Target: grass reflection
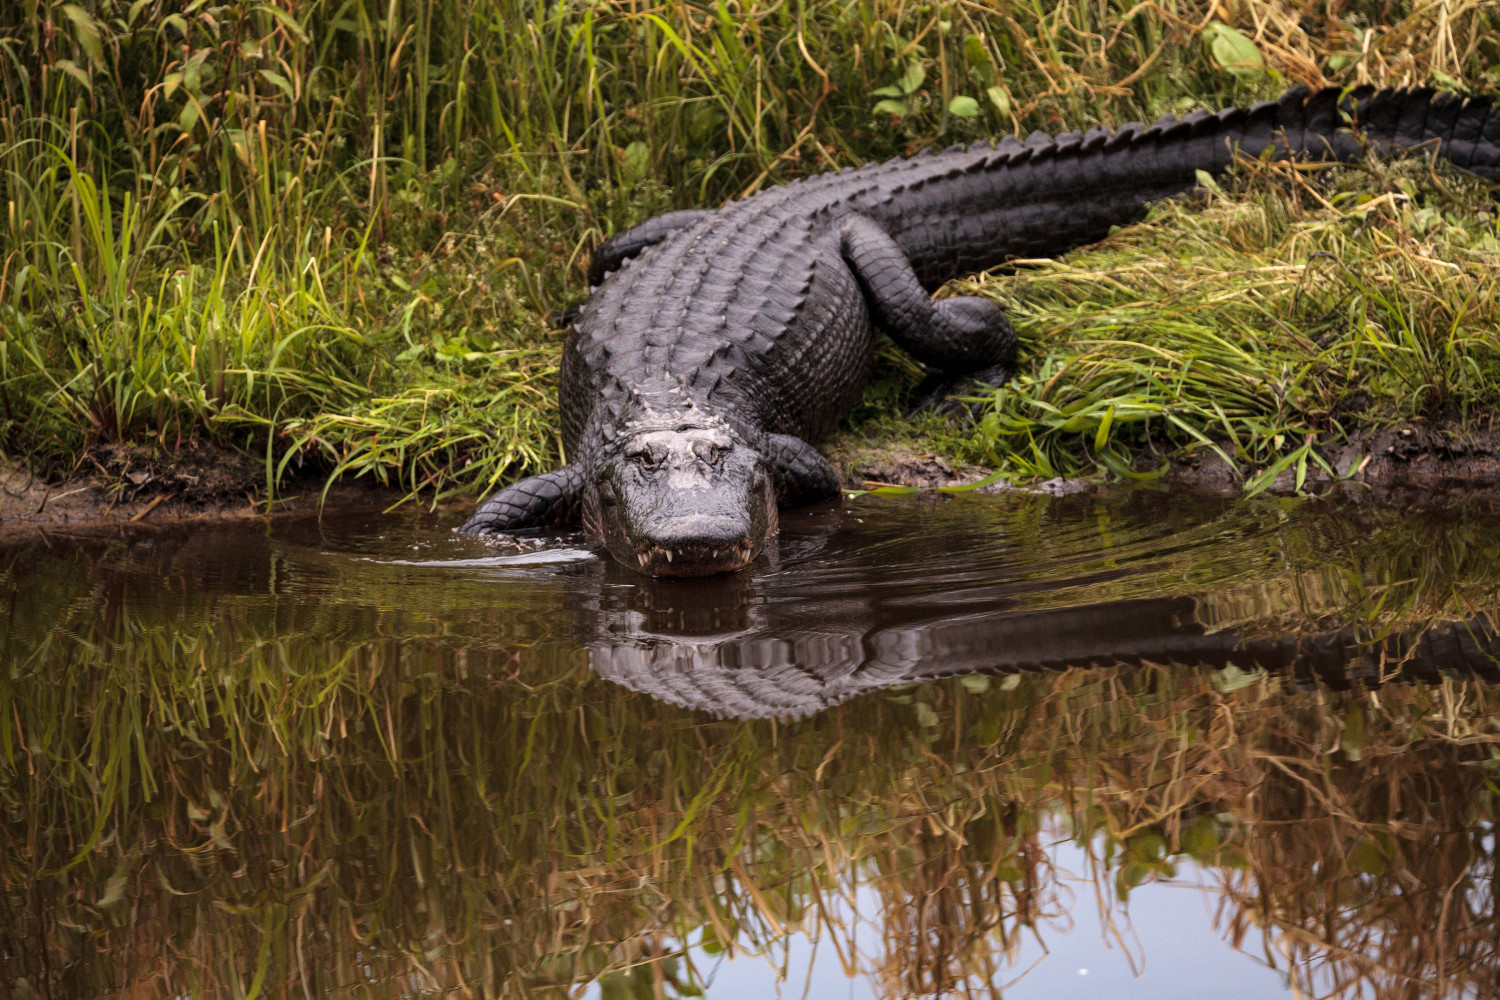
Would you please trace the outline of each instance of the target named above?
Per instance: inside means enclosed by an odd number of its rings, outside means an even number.
[[[1290,972],[1305,996],[1408,998],[1500,992],[1493,890],[1500,689],[1470,677],[1336,689],[1273,673],[1154,664],[970,677],[874,693],[797,722],[708,720],[598,679],[567,632],[567,592],[542,586],[410,592],[411,579],[371,571],[353,588],[338,569],[275,547],[214,593],[198,593],[183,566],[213,557],[199,548],[140,569],[139,541],[78,545],[38,574],[36,549],[6,556],[6,668],[0,671],[0,997],[125,996],[572,996],[596,981],[606,996],[695,996],[704,952],[776,952],[792,934],[813,929],[884,996],[998,995],[1020,943],[1075,907],[1046,858],[1059,824],[1094,852],[1099,893],[1110,905],[1191,858],[1218,885],[1222,936]],[[1492,593],[1479,526],[1397,538],[1390,523],[1373,525],[1378,551],[1346,529],[1343,548],[1292,524],[1277,543],[1361,584],[1309,602],[1302,618],[1265,595],[1293,591],[1313,578],[1303,557],[1263,558],[1206,607],[1243,630],[1363,624],[1378,636],[1391,621],[1456,617],[1454,599]],[[879,899],[880,948],[860,952],[846,918],[856,890]],[[1185,572],[1163,554],[1159,580]]]

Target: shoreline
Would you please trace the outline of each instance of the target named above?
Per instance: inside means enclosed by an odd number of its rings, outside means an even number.
[[[148,458],[135,449],[113,448],[94,457],[88,471],[51,482],[12,462],[0,464],[0,537],[27,530],[113,526],[128,524],[260,518],[328,509],[387,509],[408,497],[401,489],[345,479],[326,488],[324,476],[304,473],[290,481],[267,503],[262,466],[248,457],[220,449],[194,448],[173,461]],[[1500,431],[1464,429],[1442,424],[1417,423],[1354,434],[1349,441],[1322,453],[1341,478],[1334,479],[1310,462],[1303,489],[1389,497],[1402,501],[1500,493]],[[823,449],[838,470],[846,489],[932,488],[970,485],[990,476],[992,469],[956,461],[911,441],[894,437],[859,438],[844,432],[828,441]],[[1167,471],[1152,482],[1169,489],[1228,497],[1242,495],[1246,477],[1258,470],[1231,471],[1218,456],[1203,449],[1169,454],[1142,450],[1137,467],[1147,471],[1168,463]],[[1062,495],[1118,486],[1114,480],[1089,477],[1035,481],[1002,481],[977,488],[986,493],[1023,492]],[[1265,491],[1277,495],[1296,494],[1296,468],[1285,469]]]

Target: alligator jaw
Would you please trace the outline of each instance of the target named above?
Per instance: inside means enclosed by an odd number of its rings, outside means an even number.
[[[698,577],[732,572],[742,569],[755,558],[760,547],[747,537],[735,542],[705,542],[683,541],[668,545],[649,542],[634,546],[636,565],[630,567],[648,575],[666,577]]]

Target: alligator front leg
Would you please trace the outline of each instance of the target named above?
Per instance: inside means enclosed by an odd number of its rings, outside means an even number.
[[[595,250],[591,259],[588,278],[591,287],[599,285],[607,274],[618,269],[625,261],[634,257],[680,230],[696,223],[712,213],[706,210],[685,210],[665,213],[617,234],[606,240]]]
[[[471,516],[459,529],[461,533],[478,535],[519,531],[528,529],[566,527],[579,521],[585,476],[580,468],[572,465],[525,479],[492,494],[479,505]]]
[[[774,434],[769,436],[768,462],[771,468],[773,484],[779,505],[793,507],[838,497],[840,492],[840,482],[837,474],[830,463],[808,443],[794,436]]]
[[[992,384],[1003,383],[1012,376],[1017,336],[1000,307],[983,297],[958,297],[935,301],[928,295],[899,246],[881,226],[867,217],[855,216],[845,221],[840,230],[840,250],[859,281],[874,320],[900,347],[916,359],[949,375]]]

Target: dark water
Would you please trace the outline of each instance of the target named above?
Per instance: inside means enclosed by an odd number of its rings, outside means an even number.
[[[1500,761],[1499,513],[1480,503],[1407,512],[1376,504],[1281,500],[1229,502],[1125,492],[1090,497],[872,497],[788,516],[775,551],[745,574],[701,581],[646,581],[576,546],[496,547],[451,535],[452,517],[376,515],[0,539],[0,813],[0,997],[164,996],[911,997],[1488,997],[1500,993],[1494,826]]]

